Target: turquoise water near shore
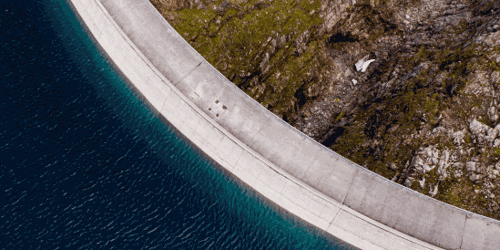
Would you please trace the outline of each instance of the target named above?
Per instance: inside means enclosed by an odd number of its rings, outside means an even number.
[[[2,238],[0,249],[355,249],[295,218],[261,197],[209,159],[145,104],[141,96],[134,92],[131,84],[119,74],[87,35],[66,1],[62,0],[0,2],[1,58],[3,65],[0,70],[1,89],[0,94],[0,150],[2,157],[0,172],[0,190],[2,194],[0,208],[0,231]]]

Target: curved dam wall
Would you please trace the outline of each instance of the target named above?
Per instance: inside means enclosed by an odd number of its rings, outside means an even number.
[[[277,117],[252,99],[224,77],[180,37],[147,0],[68,0],[98,43],[151,106],[204,152],[225,168],[271,201],[319,228],[353,245],[363,249],[500,249],[500,222],[455,207],[438,201],[397,184],[361,167],[314,141]]]

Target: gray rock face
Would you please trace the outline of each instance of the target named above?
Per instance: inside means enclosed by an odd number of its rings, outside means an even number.
[[[477,169],[476,165],[478,164],[475,162],[470,161],[465,163],[466,167],[468,173],[475,172]]]
[[[500,51],[497,37],[500,31],[500,2],[485,0],[422,0],[414,1],[338,0],[260,1],[150,0],[162,8],[162,13],[169,21],[176,20],[188,40],[196,48],[211,48],[204,55],[229,79],[271,111],[312,138],[363,166],[418,191],[448,202],[460,200],[465,204],[454,204],[478,213],[486,210],[475,205],[478,195],[466,187],[488,190],[498,198],[500,181],[493,165],[500,160],[500,117],[498,113],[500,98]],[[198,18],[170,11],[182,8],[203,9],[206,13]],[[189,22],[201,24],[196,28],[181,26]],[[294,13],[299,13],[302,17],[298,20]],[[368,59],[376,60],[367,65]]]
[[[474,118],[469,127],[472,133],[477,141],[478,144],[483,145],[492,145],[498,134],[498,131],[478,121]]]
[[[461,144],[465,143],[464,138],[465,135],[463,131],[458,131],[452,134],[453,142],[454,144],[459,145],[463,145]]]
[[[500,139],[495,139],[493,143],[493,147],[496,148],[500,148]]]
[[[414,156],[412,160],[410,166],[416,171],[421,174],[428,172],[434,169],[439,163],[439,150],[435,149],[437,148],[435,147],[430,146],[426,148],[420,148],[415,157]],[[447,158],[446,163],[444,162],[443,161],[442,166],[447,165]]]
[[[455,178],[459,178],[463,176],[463,173],[461,169],[463,168],[463,164],[459,163],[455,163],[454,168],[455,170],[453,171],[453,175]]]
[[[469,177],[470,180],[476,184],[480,184],[482,181],[484,176],[480,174],[472,173]]]
[[[430,187],[429,194],[431,197],[435,197],[438,192],[439,184],[437,184],[432,187]]]
[[[409,177],[405,180],[404,185],[407,187],[411,187],[412,184],[414,180],[414,179],[415,178]]]
[[[439,176],[439,180],[443,180],[449,177],[448,168],[450,165],[450,161],[449,163],[450,158],[450,154],[449,150],[446,149],[442,151],[440,159],[438,164],[438,168],[437,173]]]
[[[332,29],[338,22],[340,20],[348,15],[347,9],[355,4],[356,4],[357,0],[335,0],[331,1],[325,1],[320,10],[320,17],[324,19],[323,25],[320,32],[330,32]]]
[[[487,177],[491,179],[495,179],[496,177],[493,172],[493,166],[491,166],[487,167],[482,164],[479,162],[470,161],[466,163],[467,174],[472,182],[476,184],[481,184],[485,179]]]
[[[487,113],[489,118],[492,123],[496,123],[497,122],[499,117],[498,115],[498,111],[496,107],[493,106],[488,109],[488,113]]]

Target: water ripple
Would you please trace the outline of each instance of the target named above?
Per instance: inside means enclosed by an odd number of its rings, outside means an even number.
[[[41,0],[37,1],[0,1],[0,28],[1,32],[0,77],[0,150],[2,157],[0,168],[0,232],[2,239],[0,249],[272,249],[345,249],[335,239],[319,236],[323,233],[309,227],[262,198],[201,153],[172,127],[158,118],[156,113],[148,109],[123,77],[117,74],[83,31],[65,0]]]

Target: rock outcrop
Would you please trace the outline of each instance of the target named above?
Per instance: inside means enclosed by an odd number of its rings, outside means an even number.
[[[500,82],[500,2],[491,0],[323,0],[150,0],[167,20],[211,63],[229,79],[264,106],[304,133],[357,163],[390,179],[447,203],[500,220],[499,206],[500,188],[499,88]]]

